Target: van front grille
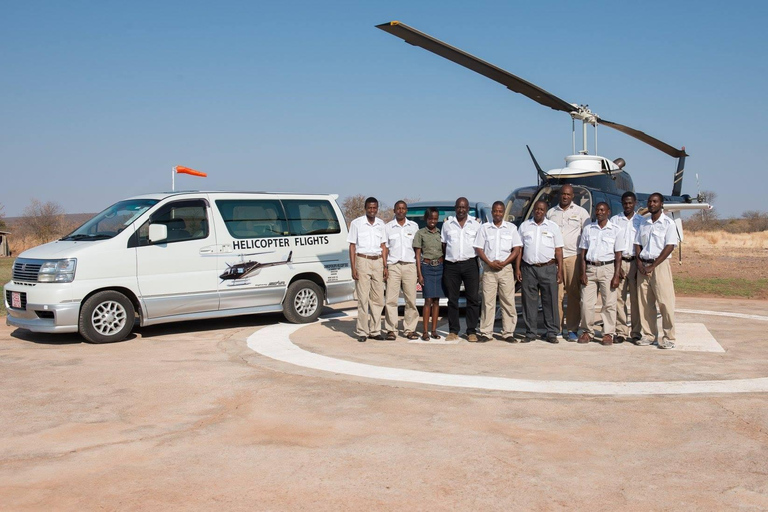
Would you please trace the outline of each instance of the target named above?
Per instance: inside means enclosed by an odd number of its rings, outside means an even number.
[[[38,261],[18,259],[14,262],[12,276],[13,280],[31,282],[37,282],[38,278],[38,274],[41,267],[42,263]]]

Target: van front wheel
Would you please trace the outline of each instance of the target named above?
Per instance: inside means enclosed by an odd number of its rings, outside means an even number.
[[[319,317],[323,303],[323,293],[321,288],[315,283],[309,280],[298,280],[289,285],[283,305],[283,313],[287,320],[292,323],[308,323],[313,322]]]
[[[134,326],[135,318],[135,310],[131,301],[122,293],[114,291],[103,291],[95,294],[87,299],[82,306],[79,319],[79,332],[84,339],[91,343],[107,343],[120,341],[126,338]]]

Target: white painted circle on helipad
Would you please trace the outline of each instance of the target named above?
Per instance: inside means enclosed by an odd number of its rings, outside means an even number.
[[[471,389],[553,394],[618,396],[629,395],[658,395],[768,392],[768,377],[747,379],[687,381],[659,381],[637,382],[539,380],[441,373],[385,367],[349,361],[317,354],[304,350],[291,342],[290,335],[307,324],[281,324],[263,328],[250,336],[247,340],[248,347],[258,353],[276,360],[307,368],[339,374],[372,379]],[[679,312],[694,314],[728,316],[763,321],[768,321],[766,316],[721,312],[693,310],[679,310]],[[323,322],[339,318],[356,316],[356,311],[350,314],[335,315],[319,320]]]

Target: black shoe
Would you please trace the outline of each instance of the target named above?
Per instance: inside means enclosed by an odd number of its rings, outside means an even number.
[[[559,342],[556,335],[547,335],[546,337],[546,341],[552,344],[558,344]]]
[[[480,342],[487,342],[491,341],[492,338],[487,336],[481,335],[479,335],[478,338]]]
[[[366,336],[359,336],[358,338],[357,336],[357,341],[363,343],[361,342],[365,342],[367,338]]]
[[[521,341],[521,343],[529,343],[538,338],[534,335],[527,334]]]
[[[624,336],[618,335],[614,337],[614,344],[619,344],[624,342],[626,338]]]
[[[371,339],[380,341],[384,340],[384,338],[381,334],[378,334],[374,335],[369,335],[368,338]]]
[[[510,336],[506,338],[505,337],[505,341],[509,343],[518,343],[518,341],[514,336]]]

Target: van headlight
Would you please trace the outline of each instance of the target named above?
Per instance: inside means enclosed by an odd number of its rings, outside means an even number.
[[[52,282],[65,283],[72,282],[74,279],[76,266],[76,258],[70,259],[45,261],[41,266],[38,275],[38,282]]]

